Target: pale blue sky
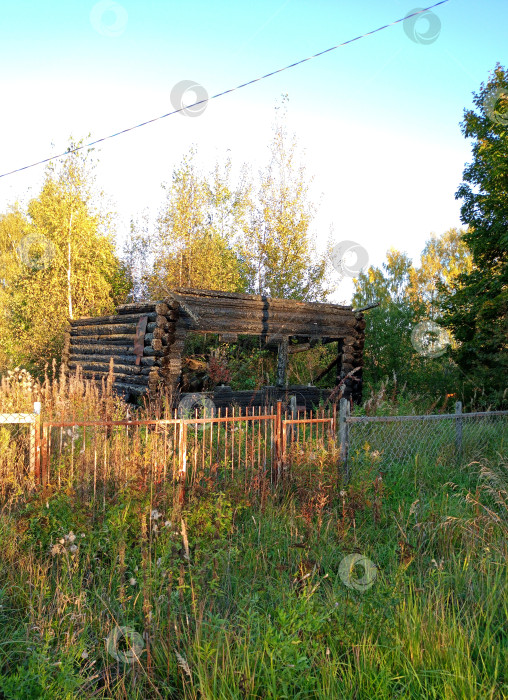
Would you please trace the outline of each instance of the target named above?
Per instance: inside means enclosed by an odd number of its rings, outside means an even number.
[[[193,118],[176,115],[104,143],[97,175],[119,215],[119,231],[125,231],[130,217],[148,206],[154,214],[164,198],[160,186],[193,143],[203,166],[211,168],[216,157],[222,160],[228,148],[237,167],[247,161],[255,172],[266,162],[275,104],[282,93],[289,93],[289,125],[296,133],[314,179],[313,195],[322,204],[314,229],[317,242],[323,244],[333,223],[337,240],[356,240],[367,249],[371,263],[380,264],[391,245],[417,257],[428,235],[459,225],[459,203],[453,198],[471,149],[458,128],[464,108],[498,61],[508,67],[508,3],[504,0],[453,0],[433,10],[439,34],[428,46],[411,41],[400,24],[211,103],[201,116]],[[0,12],[0,45],[3,107],[0,113],[0,172],[4,172],[64,150],[69,136],[98,138],[171,110],[170,93],[175,84],[188,78],[204,86],[211,95],[400,18],[419,5],[399,0],[342,1],[322,0],[195,1],[179,2],[122,0],[118,13],[93,14],[94,1],[3,1]],[[41,183],[43,166],[0,179],[0,212],[12,201],[36,194]],[[336,298],[347,299],[352,287],[344,283]],[[424,33],[429,23],[423,18],[415,28]]]

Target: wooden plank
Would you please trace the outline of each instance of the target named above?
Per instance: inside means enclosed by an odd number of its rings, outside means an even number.
[[[144,395],[147,391],[147,387],[135,386],[125,383],[115,382],[114,387],[115,392],[120,392],[126,394],[133,394],[136,396],[140,396]]]
[[[114,391],[120,393],[131,393],[137,396],[141,396],[145,394],[148,389],[148,385],[134,384],[129,383],[129,381],[121,381],[115,380],[113,387]]]
[[[288,346],[288,354],[291,355],[300,353],[311,349],[311,344],[309,343],[305,343],[297,345],[292,345]]]

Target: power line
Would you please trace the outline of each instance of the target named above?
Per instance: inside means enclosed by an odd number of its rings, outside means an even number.
[[[93,146],[105,141],[155,122],[178,113],[192,108],[236,91],[290,69],[342,47],[393,26],[410,18],[426,12],[434,8],[450,1],[451,0],[441,0],[430,7],[423,8],[395,21],[358,36],[279,69],[224,91],[168,113],[114,133],[73,149],[69,149],[63,153],[53,156],[44,159],[0,175],[0,178],[8,176],[24,170],[29,169],[48,162],[62,158],[68,155]]]

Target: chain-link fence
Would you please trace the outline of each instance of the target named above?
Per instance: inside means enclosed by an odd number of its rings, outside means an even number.
[[[432,462],[437,465],[442,464],[462,465],[500,453],[504,455],[508,454],[508,411],[498,411],[466,414],[460,413],[460,407],[455,414],[412,416],[362,417],[347,417],[345,421],[347,428],[347,460],[349,469],[362,462],[377,462],[385,468],[410,462],[419,459]]]

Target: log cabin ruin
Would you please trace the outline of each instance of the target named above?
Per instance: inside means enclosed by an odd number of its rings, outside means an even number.
[[[109,374],[111,358],[114,364],[114,389],[131,401],[150,392],[164,391],[180,399],[186,388],[181,376],[184,365],[190,359],[183,356],[187,334],[216,334],[222,343],[235,343],[240,336],[257,336],[260,348],[277,352],[277,375],[275,386],[264,386],[254,390],[233,391],[227,386],[219,386],[207,394],[218,407],[236,404],[240,406],[269,405],[278,399],[294,394],[302,407],[311,408],[330,396],[334,387],[340,386],[340,393],[336,388],[331,397],[334,401],[343,396],[361,402],[363,353],[365,321],[361,312],[355,312],[351,306],[270,298],[258,295],[179,288],[162,301],[132,303],[118,306],[115,315],[72,320],[66,336],[62,360],[64,370],[73,371],[80,365],[84,377],[100,381]],[[315,378],[316,382],[328,376],[329,390],[312,386],[287,386],[286,379],[288,356],[314,347],[318,343],[335,343],[333,361]]]

